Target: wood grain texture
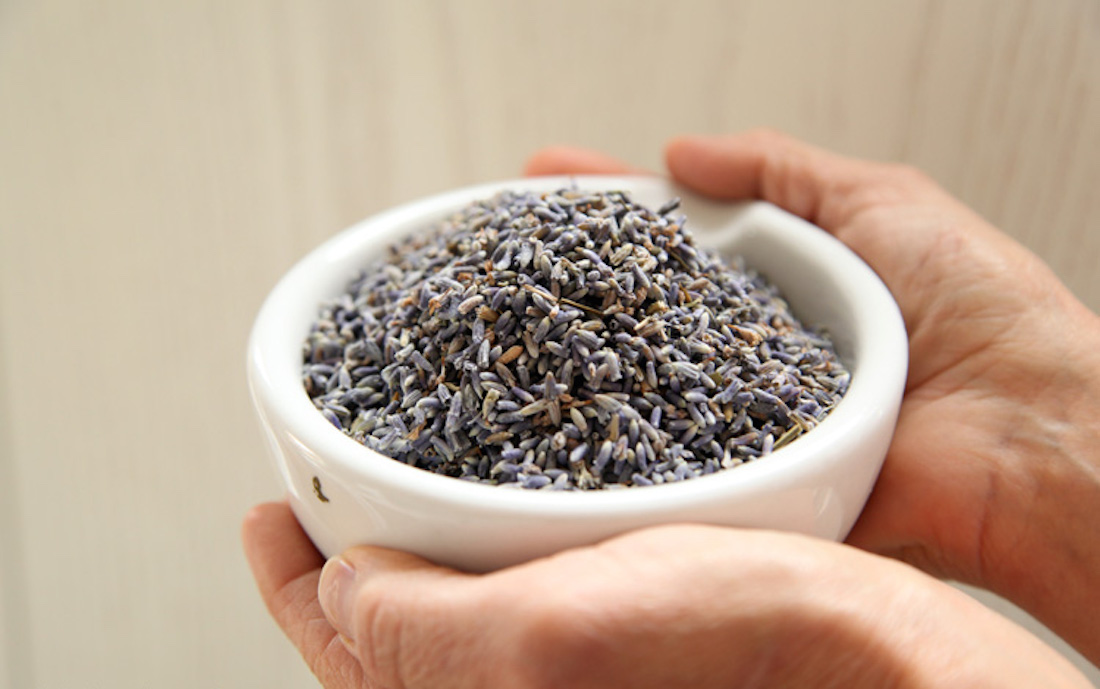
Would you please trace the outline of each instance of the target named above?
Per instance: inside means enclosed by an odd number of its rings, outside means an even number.
[[[504,0],[373,2],[184,2],[0,1],[0,459],[0,590],[0,687],[308,687],[313,681],[263,612],[238,548],[237,524],[249,504],[279,495],[246,396],[242,358],[250,322],[268,288],[297,257],[350,222],[390,205],[458,185],[514,176],[529,153],[547,143],[571,143],[601,148],[636,164],[660,169],[662,141],[674,134],[774,126],[842,153],[915,164],[1044,258],[1091,309],[1100,309],[1100,194],[1100,5],[1092,0],[1026,0],[775,2],[757,0],[513,3]]]

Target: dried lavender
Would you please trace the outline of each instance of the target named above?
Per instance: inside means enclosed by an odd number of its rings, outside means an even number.
[[[849,375],[824,337],[802,327],[773,287],[758,275],[725,264],[715,253],[697,248],[674,199],[654,212],[633,202],[626,193],[565,189],[545,194],[505,192],[467,207],[429,231],[390,247],[388,259],[361,274],[339,298],[324,306],[304,346],[303,386],[328,421],[370,448],[413,466],[462,479],[536,489],[598,489],[666,483],[708,474],[769,454],[818,424],[847,389]]]

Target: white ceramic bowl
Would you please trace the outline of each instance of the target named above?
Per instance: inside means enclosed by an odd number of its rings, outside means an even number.
[[[855,254],[822,230],[767,203],[720,204],[695,197],[661,179],[648,177],[574,177],[522,179],[466,188],[414,202],[367,219],[327,241],[293,267],[272,290],[256,319],[248,351],[248,380],[263,429],[298,520],[324,555],[331,556],[354,544],[374,544],[410,551],[435,561],[471,571],[483,571],[517,563],[649,525],[675,521],[787,530],[838,540],[845,538],[869,495],[893,433],[907,371],[907,337],[898,308],[882,282]],[[714,474],[676,483],[611,491],[569,492],[527,491],[472,483],[418,469],[377,454],[338,431],[314,408],[301,383],[301,346],[322,302],[341,294],[354,274],[402,236],[420,231],[448,213],[503,189],[553,190],[576,182],[581,188],[629,190],[636,201],[654,208],[677,195],[698,243],[738,255],[780,288],[803,323],[827,328],[852,375],[848,393],[825,420],[803,437],[766,457]]]

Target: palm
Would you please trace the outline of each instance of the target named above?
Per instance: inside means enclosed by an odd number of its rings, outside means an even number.
[[[848,220],[833,231],[878,270],[900,303],[909,330],[911,363],[907,388],[894,438],[876,488],[850,539],[857,544],[902,558],[936,574],[977,583],[983,581],[982,552],[988,540],[1001,483],[1008,474],[1010,434],[1023,432],[1020,411],[1033,402],[1034,386],[1022,386],[1017,372],[1026,364],[1024,334],[1035,327],[1034,297],[1018,277],[1042,266],[1016,247],[1002,254],[986,250],[988,242],[1008,243],[991,231],[975,240],[974,227],[986,230],[979,219],[935,212],[918,197],[874,201],[865,208],[856,208]],[[993,256],[1012,256],[1010,263]]]
[[[698,169],[673,169],[674,176],[705,194],[722,198],[764,197],[815,222],[841,239],[879,273],[898,301],[909,331],[911,359],[907,389],[894,439],[875,490],[849,540],[873,551],[895,555],[934,573],[980,583],[982,550],[990,530],[989,510],[993,510],[1012,455],[1005,449],[1011,434],[1024,432],[1020,411],[1035,402],[1034,385],[1022,385],[1019,370],[1033,371],[1038,364],[1028,349],[1028,334],[1042,331],[1043,311],[1035,307],[1060,295],[1042,293],[1043,286],[1057,281],[1034,278],[1046,268],[1033,256],[1003,236],[920,175],[903,168],[875,166],[865,169],[812,169],[806,161],[758,153],[759,160],[743,162],[744,170],[722,170],[720,161],[698,160]],[[588,151],[558,150],[536,155],[528,171],[566,173],[622,173],[626,166]]]

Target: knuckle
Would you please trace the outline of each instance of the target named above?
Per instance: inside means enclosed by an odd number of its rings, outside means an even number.
[[[884,178],[891,183],[902,188],[922,188],[934,186],[933,180],[924,172],[910,163],[882,163]]]
[[[382,686],[404,686],[402,666],[403,635],[407,633],[404,622],[405,617],[398,602],[390,592],[367,586],[360,591],[356,600],[354,637],[359,657],[365,673],[370,677],[377,679]]]
[[[385,588],[368,585],[362,589],[356,602],[356,647],[364,673],[371,685],[395,689],[448,686],[505,686],[525,689],[523,684],[504,682],[499,678],[515,675],[517,671],[499,659],[501,644],[493,644],[494,631],[479,628],[478,620],[484,615],[495,617],[485,606],[445,592],[403,587],[400,583],[390,582]]]
[[[514,654],[509,665],[517,669],[516,685],[528,689],[554,689],[565,686],[574,687],[587,686],[593,677],[606,676],[601,669],[609,657],[606,646],[607,635],[602,632],[603,623],[594,605],[585,604],[581,598],[567,594],[554,594],[526,604],[517,618],[520,622],[513,647]]]
[[[321,681],[324,686],[349,687],[361,686],[362,682],[361,669],[355,662],[348,662],[347,650],[337,636],[332,635],[331,630],[327,630],[326,641],[319,645],[314,662],[309,663],[311,670]]]

